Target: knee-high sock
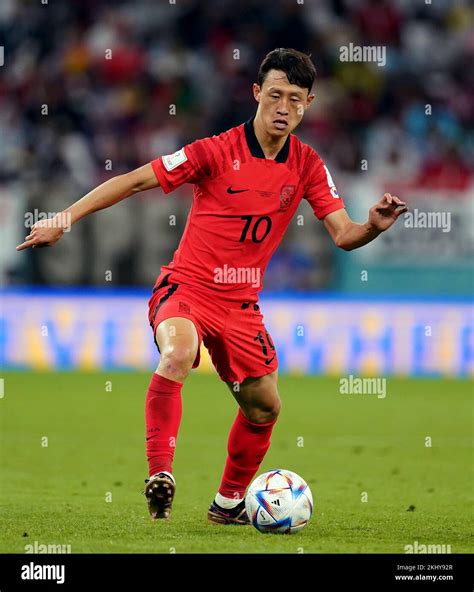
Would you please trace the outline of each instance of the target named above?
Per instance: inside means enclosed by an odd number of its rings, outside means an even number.
[[[271,422],[260,424],[254,423],[248,420],[240,409],[238,413],[230,432],[228,442],[228,455],[219,491],[221,495],[227,498],[242,499],[245,491],[258,469],[270,445],[270,438],[276,419]]]
[[[146,431],[146,449],[150,476],[162,471],[172,472],[172,464],[182,412],[182,406],[181,393],[182,383],[171,380],[154,373],[152,377],[147,391],[145,407]]]

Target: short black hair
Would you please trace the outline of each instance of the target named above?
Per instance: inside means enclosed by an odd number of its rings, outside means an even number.
[[[316,70],[314,65],[311,60],[309,55],[294,49],[288,48],[279,48],[273,50],[266,55],[259,68],[257,82],[261,88],[268,72],[272,69],[283,71],[287,76],[289,82],[303,88],[307,88],[310,93],[316,76]]]

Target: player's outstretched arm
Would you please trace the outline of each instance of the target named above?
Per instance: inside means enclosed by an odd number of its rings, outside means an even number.
[[[338,210],[327,215],[324,219],[324,224],[335,243],[338,247],[348,251],[361,247],[375,239],[380,234],[392,226],[399,216],[408,210],[406,204],[397,197],[393,196],[389,193],[385,193],[381,200],[374,205],[369,211],[369,216],[368,221],[364,224],[357,224],[350,219],[345,209]]]
[[[30,247],[35,248],[47,246],[51,246],[61,238],[67,228],[85,216],[96,211],[107,208],[136,193],[160,186],[150,163],[149,163],[128,173],[116,176],[101,184],[62,212],[58,213],[55,217],[39,221],[31,227],[29,235],[25,237],[25,241],[16,247],[17,252]]]

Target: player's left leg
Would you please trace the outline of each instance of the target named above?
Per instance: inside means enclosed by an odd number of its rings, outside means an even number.
[[[247,378],[241,384],[228,382],[228,386],[239,405],[239,411],[230,432],[228,442],[228,456],[218,493],[208,512],[209,521],[221,524],[246,524],[250,522],[245,510],[244,496],[247,488],[258,469],[270,445],[271,433],[279,415],[281,403],[277,387],[277,369],[273,372],[258,378]]]
[[[242,412],[249,421],[256,424],[264,424],[277,420],[280,411],[281,403],[277,387],[278,375],[278,369],[266,375],[258,378],[247,378],[240,384],[229,382],[226,383],[231,392],[235,398]]]

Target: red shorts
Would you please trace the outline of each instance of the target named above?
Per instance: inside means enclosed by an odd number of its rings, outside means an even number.
[[[170,279],[171,274],[167,274],[155,288],[152,296],[149,301],[149,320],[156,343],[156,329],[161,322],[172,317],[181,317],[189,319],[194,323],[199,337],[199,345],[193,368],[198,367],[200,360],[200,345],[204,344],[222,381],[241,383],[245,378],[263,376],[276,370],[278,366],[276,351],[271,338],[264,326],[263,317],[257,304],[242,302],[238,308],[230,308],[219,301],[219,296],[209,295],[183,284],[173,283]]]

